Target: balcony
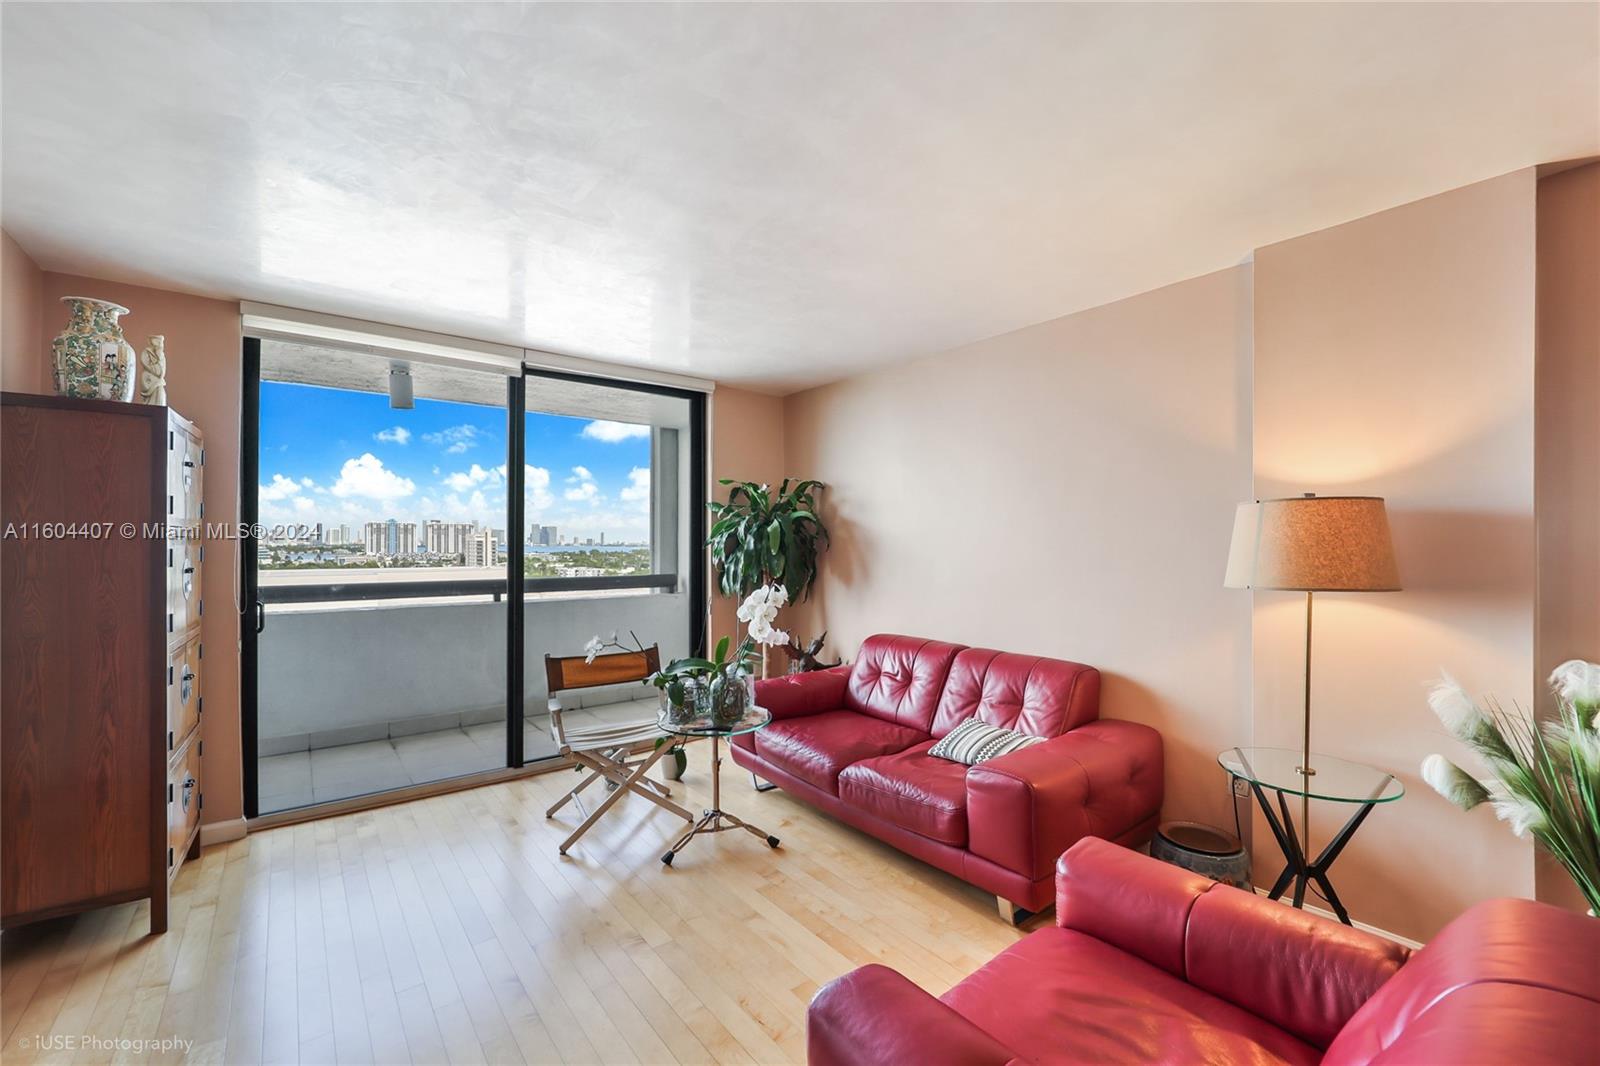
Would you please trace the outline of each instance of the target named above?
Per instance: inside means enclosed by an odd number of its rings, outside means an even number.
[[[418,576],[414,572],[387,570],[336,577],[353,585],[344,599],[307,600],[308,590],[331,581],[327,572],[261,572],[262,599],[268,603],[260,640],[258,738],[259,810],[265,814],[502,767],[506,764],[506,603],[498,592],[453,592],[441,581],[439,595],[409,587],[407,597],[387,596]],[[576,654],[593,634],[634,631],[644,643],[660,643],[664,659],[683,654],[687,645],[688,597],[672,583],[672,589],[593,589],[531,593],[524,601],[524,749],[527,762],[556,755],[547,715],[544,654]],[[649,687],[629,684],[567,695],[563,706],[583,717],[612,720],[654,712],[656,697]],[[503,571],[454,569],[447,575],[456,591],[503,577]]]

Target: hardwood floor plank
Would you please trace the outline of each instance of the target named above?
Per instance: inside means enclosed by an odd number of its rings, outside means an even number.
[[[207,850],[175,880],[169,933],[147,937],[148,903],[130,904],[8,932],[0,943],[0,1022],[7,1036],[68,1029],[127,1041],[182,1038],[182,1049],[136,1054],[124,1048],[6,1049],[5,1062],[276,1063],[779,1063],[805,1060],[805,1006],[820,984],[866,961],[890,964],[936,994],[1022,935],[994,917],[991,898],[776,793],[756,794],[725,766],[726,805],[784,839],[776,852],[746,833],[698,837],[668,869],[659,856],[684,823],[649,803],[627,796],[563,857],[556,845],[584,815],[566,810],[547,820],[543,811],[573,783],[565,773],[538,776],[258,833]],[[696,810],[709,800],[708,766],[695,749],[686,780],[669,783],[679,803]]]

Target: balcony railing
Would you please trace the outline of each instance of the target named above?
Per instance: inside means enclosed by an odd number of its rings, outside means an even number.
[[[496,578],[464,579],[335,580],[318,583],[276,584],[262,581],[257,597],[263,604],[274,605],[490,595],[497,603],[507,594],[507,578]],[[590,591],[671,590],[678,588],[677,574],[653,574],[649,575],[614,575],[587,577],[524,578],[524,595]],[[286,571],[302,575],[306,571]]]

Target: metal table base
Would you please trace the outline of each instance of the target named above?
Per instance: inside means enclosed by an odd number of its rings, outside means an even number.
[[[734,829],[742,829],[764,840],[772,848],[777,848],[780,843],[779,838],[731,814],[720,809],[720,735],[711,733],[712,753],[711,765],[712,787],[712,807],[703,810],[702,817],[691,826],[662,856],[661,861],[668,866],[672,864],[675,857],[696,835],[716,833]]]

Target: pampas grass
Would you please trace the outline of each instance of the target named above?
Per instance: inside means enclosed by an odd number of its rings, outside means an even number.
[[[1492,699],[1478,705],[1447,673],[1430,690],[1428,703],[1447,731],[1477,754],[1490,771],[1490,779],[1482,782],[1441,755],[1430,755],[1422,764],[1422,778],[1441,795],[1466,811],[1487,802],[1520,838],[1530,836],[1557,859],[1570,874],[1594,912],[1600,911],[1600,752],[1600,665],[1574,660],[1559,666],[1549,679],[1559,709],[1555,720],[1540,725],[1518,710],[1508,712]]]

